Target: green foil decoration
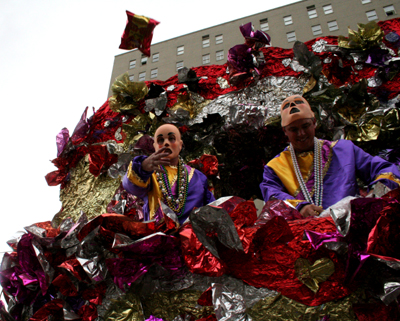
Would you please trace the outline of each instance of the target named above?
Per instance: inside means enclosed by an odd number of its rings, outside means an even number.
[[[195,93],[189,91],[185,92],[187,93],[179,94],[177,98],[177,103],[174,104],[170,109],[170,110],[174,111],[178,109],[183,109],[189,112],[189,115],[191,119],[195,118],[201,111],[204,107],[210,103],[210,100],[205,99],[199,95]]]
[[[161,292],[152,295],[144,300],[142,300],[145,317],[147,318],[151,315],[166,321],[172,321],[176,316],[188,314],[194,316],[196,320],[214,313],[214,309],[213,306],[201,306],[196,303],[202,293],[199,291],[185,290],[183,291]]]
[[[319,283],[326,281],[335,271],[334,264],[329,258],[324,258],[317,260],[311,265],[307,259],[302,258],[298,258],[295,263],[295,269],[297,278],[311,290],[315,293],[317,293],[319,289]]]
[[[111,321],[145,321],[144,317],[141,303],[139,298],[137,294],[127,292],[127,294],[123,296],[120,300],[114,300],[109,309],[104,316],[104,320]]]
[[[343,48],[352,49],[357,49],[366,50],[372,47],[378,46],[383,40],[384,33],[376,22],[372,21],[367,24],[358,24],[358,31],[353,30],[348,28],[349,35],[347,38],[343,36],[338,36],[338,46]]]
[[[137,109],[137,103],[144,98],[148,94],[149,90],[145,82],[131,82],[129,79],[129,75],[127,72],[117,77],[111,88],[114,95],[109,99],[109,108],[115,112],[133,111],[139,113]]]
[[[286,320],[284,321],[310,320],[314,321],[321,320],[325,315],[330,320],[353,321],[357,319],[353,311],[352,305],[357,299],[356,295],[354,294],[339,300],[328,302],[320,306],[312,307],[299,303],[279,294],[274,297],[267,297],[264,299],[259,301],[251,308],[247,310],[247,314],[255,321],[265,321],[263,320],[277,321]]]

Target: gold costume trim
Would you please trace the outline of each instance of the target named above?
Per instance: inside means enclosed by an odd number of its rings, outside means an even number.
[[[400,181],[393,173],[389,172],[385,173],[381,173],[375,177],[374,181],[381,179],[387,179],[392,181],[396,183],[400,186]]]
[[[130,181],[134,184],[140,187],[142,187],[144,188],[148,186],[150,182],[150,178],[147,182],[145,182],[140,178],[136,172],[132,170],[132,163],[131,161],[128,167],[128,171],[127,176]]]
[[[195,168],[191,168],[191,170],[189,174],[189,182],[190,182],[194,174],[195,170]]]

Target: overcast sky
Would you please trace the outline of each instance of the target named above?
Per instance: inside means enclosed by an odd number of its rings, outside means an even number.
[[[16,232],[33,223],[50,220],[60,210],[59,187],[48,187],[44,178],[46,174],[56,169],[50,161],[56,157],[56,135],[65,126],[72,132],[86,106],[98,108],[106,101],[111,78],[114,56],[124,52],[118,48],[126,22],[126,10],[161,21],[154,31],[153,43],[161,41],[277,7],[277,1],[212,1],[148,0],[144,1],[100,0],[0,0],[0,88],[2,124],[0,128],[1,134],[1,193],[0,252],[9,251],[6,243]],[[297,1],[281,0],[279,7]]]

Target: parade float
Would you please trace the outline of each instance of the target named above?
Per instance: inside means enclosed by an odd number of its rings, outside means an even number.
[[[184,68],[166,81],[131,82],[127,73],[119,76],[112,85],[113,95],[97,110],[90,111],[86,108],[72,134],[65,127],[57,136],[57,157],[52,161],[57,169],[46,176],[49,186],[60,186],[61,210],[51,219],[25,227],[26,233],[8,242],[11,251],[5,254],[1,265],[0,280],[6,302],[0,302],[0,319],[5,321],[18,320],[165,320],[395,320],[400,318],[398,299],[400,291],[400,189],[390,191],[378,185],[371,195],[360,180],[360,197],[345,200],[320,217],[303,219],[298,212],[283,201],[270,200],[258,212],[253,200],[262,199],[259,188],[264,165],[288,144],[280,127],[279,107],[284,98],[297,93],[306,97],[317,117],[317,137],[330,140],[349,139],[373,155],[378,155],[398,165],[400,161],[400,19],[358,25],[358,30],[349,30],[348,36],[315,38],[304,43],[296,42],[291,50],[265,46],[270,39],[248,27],[241,29],[246,43],[232,48],[226,64]],[[185,147],[181,154],[185,161],[205,174],[217,201],[192,211],[189,221],[180,226],[169,207],[162,204],[163,218],[143,222],[142,201],[124,190],[121,181],[133,156],[152,153],[154,130],[162,123],[173,123],[180,129]],[[158,22],[138,15],[143,31],[129,32],[137,24],[132,13],[120,45],[126,49],[138,48],[145,53],[150,47],[152,31]],[[137,32],[144,35],[138,43]]]

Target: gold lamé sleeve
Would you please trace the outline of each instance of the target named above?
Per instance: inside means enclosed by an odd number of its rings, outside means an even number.
[[[148,186],[150,183],[150,178],[146,181],[148,182],[144,182],[132,168],[132,162],[131,162],[128,167],[128,169],[127,176],[131,183],[132,183],[137,186],[144,188],[148,187]]]
[[[379,180],[380,179],[387,179],[392,181],[396,183],[400,186],[400,181],[393,173],[387,172],[389,173],[382,173],[378,175],[377,176],[374,180],[375,181]]]

